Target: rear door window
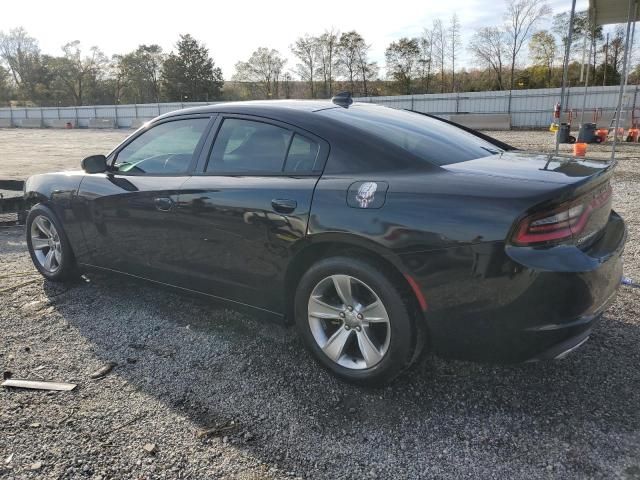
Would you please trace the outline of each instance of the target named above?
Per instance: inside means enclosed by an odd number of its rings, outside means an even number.
[[[303,136],[296,133],[291,142],[287,156],[285,168],[285,173],[309,173],[316,170],[316,164],[320,150],[320,146],[315,142]]]
[[[227,118],[223,122],[219,130],[206,167],[206,173],[232,173],[236,174],[249,173],[282,173],[293,132],[269,123],[235,118]]]

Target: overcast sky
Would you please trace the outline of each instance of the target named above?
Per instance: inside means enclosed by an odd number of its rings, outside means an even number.
[[[475,28],[500,24],[505,7],[504,0],[400,0],[380,2],[380,6],[374,1],[325,0],[318,2],[288,0],[272,1],[241,0],[218,2],[213,1],[173,0],[169,1],[113,0],[102,1],[80,0],[0,0],[0,32],[22,25],[30,34],[38,39],[43,53],[59,55],[62,44],[79,39],[86,48],[96,45],[109,55],[131,51],[140,44],[160,44],[167,52],[172,49],[180,33],[189,33],[207,45],[217,65],[222,68],[226,80],[233,75],[235,62],[248,58],[254,49],[261,46],[277,49],[290,59],[286,67],[292,68],[295,64],[288,47],[294,40],[305,33],[316,34],[332,27],[340,31],[358,30],[372,46],[371,55],[384,68],[384,50],[389,43],[403,36],[417,36],[439,16],[446,24],[454,12],[458,14],[462,28],[462,41],[464,46]],[[555,13],[570,10],[571,0],[548,0]],[[577,10],[586,9],[589,0],[577,0]],[[463,58],[463,63],[469,64],[468,58]]]

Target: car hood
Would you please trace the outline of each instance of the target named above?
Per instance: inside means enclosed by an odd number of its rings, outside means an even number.
[[[517,151],[510,151],[499,154],[472,160],[446,165],[441,167],[450,172],[483,175],[525,181],[552,183],[563,185],[571,185],[581,183],[596,175],[608,170],[613,166],[614,162],[588,159],[581,159],[569,156]]]

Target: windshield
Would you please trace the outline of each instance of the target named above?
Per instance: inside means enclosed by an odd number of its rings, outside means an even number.
[[[334,117],[352,126],[373,134],[399,147],[424,160],[437,165],[446,165],[489,156],[504,152],[500,148],[474,135],[456,127],[427,116],[412,112],[376,106],[368,106],[355,105],[347,109],[341,108],[326,109],[317,113],[324,115]]]

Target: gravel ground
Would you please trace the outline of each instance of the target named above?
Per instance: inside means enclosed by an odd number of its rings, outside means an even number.
[[[303,350],[293,330],[213,303],[124,279],[92,274],[88,280],[65,286],[45,282],[30,263],[21,227],[0,228],[0,368],[16,377],[76,382],[78,386],[72,393],[0,389],[0,478],[330,478],[640,478],[640,321],[637,290],[624,288],[586,345],[562,361],[512,366],[483,365],[430,358],[384,389],[368,390],[341,383],[316,366]],[[25,160],[21,150],[28,143],[32,164],[14,175],[76,166],[82,155],[106,150],[129,132],[43,131],[0,130],[0,176]],[[624,145],[615,180],[615,208],[627,219],[630,237],[625,254],[627,275],[640,279],[640,254],[637,241],[640,225],[640,145]],[[516,145],[539,150],[552,148],[552,137],[546,132],[504,132],[495,135]],[[98,381],[89,376],[109,361],[118,365]],[[606,155],[605,147],[589,148],[593,156]],[[54,157],[50,164],[40,159]]]

